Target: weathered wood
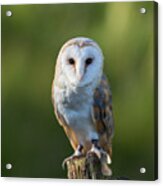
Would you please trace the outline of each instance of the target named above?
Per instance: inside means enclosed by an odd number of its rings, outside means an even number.
[[[111,179],[111,177],[109,176],[104,176],[102,173],[102,168],[101,163],[99,159],[96,155],[95,153],[90,153],[85,156],[77,157],[67,161],[66,163],[67,167],[67,177],[70,179]]]

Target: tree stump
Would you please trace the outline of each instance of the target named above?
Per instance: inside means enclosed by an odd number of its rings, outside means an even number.
[[[96,155],[95,153],[90,153],[86,155],[88,156],[83,156],[77,157],[67,161],[66,163],[67,167],[67,177],[70,179],[111,179],[111,176],[105,176],[102,174],[101,167],[101,163],[99,159]]]

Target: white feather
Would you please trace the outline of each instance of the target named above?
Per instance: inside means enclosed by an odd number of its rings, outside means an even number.
[[[67,123],[75,132],[81,145],[87,141],[91,141],[93,139],[98,139],[98,134],[96,131],[91,115],[91,111],[93,104],[93,97],[94,91],[101,79],[103,67],[103,55],[100,49],[96,43],[92,41],[92,46],[79,47],[78,45],[66,45],[62,48],[57,60],[57,63],[60,63],[60,72],[57,78],[55,78],[54,93],[55,100],[58,111],[62,114]],[[85,71],[85,60],[88,58],[93,58],[93,63],[88,66]],[[68,64],[68,59],[72,57],[75,61],[75,70],[72,65]],[[87,38],[78,38],[77,40],[82,42],[88,40]],[[83,74],[84,75],[82,81],[78,77]]]

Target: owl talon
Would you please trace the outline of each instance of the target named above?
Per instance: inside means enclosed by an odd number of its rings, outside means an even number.
[[[62,167],[64,170],[66,163],[69,161],[73,161],[71,160],[76,159],[82,156],[82,152],[81,152],[83,148],[83,146],[81,145],[79,145],[75,152],[74,153],[74,154],[64,159],[63,164],[62,162]]]
[[[101,149],[98,145],[98,140],[97,139],[93,139],[92,142],[92,146],[90,150],[89,150],[87,154],[92,153],[96,154],[96,155],[100,160],[101,158]]]
[[[95,146],[93,143],[91,150],[87,152],[89,153],[86,154],[92,153],[96,154],[96,155],[100,160],[101,158],[101,151],[96,147]]]
[[[88,151],[87,156],[91,153],[93,153],[97,156],[101,163],[101,171],[104,176],[110,176],[112,175],[112,171],[108,165],[109,164],[111,164],[111,159],[108,153],[106,152],[102,149],[97,147],[93,144],[91,149],[92,150]]]
[[[98,140],[92,140],[92,147],[90,151],[88,151],[88,153],[92,153],[96,154],[97,157],[101,160],[107,163],[107,164],[111,164],[111,160],[110,155],[101,148],[98,146]]]
[[[107,164],[111,164],[111,158],[109,154],[103,150],[101,148],[101,154],[102,158],[106,160]]]
[[[72,160],[77,156],[73,155],[71,156],[70,156],[64,159],[64,161],[62,163],[62,168],[65,169],[65,166],[67,162]]]

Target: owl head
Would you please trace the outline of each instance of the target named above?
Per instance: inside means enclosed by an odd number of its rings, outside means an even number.
[[[103,55],[101,50],[97,43],[91,39],[83,37],[78,37],[70,40],[65,43],[61,49],[58,56],[57,60],[57,64],[56,73],[59,79],[60,78],[65,82],[63,83],[67,83],[71,86],[78,87],[82,87],[87,86],[90,84],[97,84],[100,80],[102,75],[103,69]]]

